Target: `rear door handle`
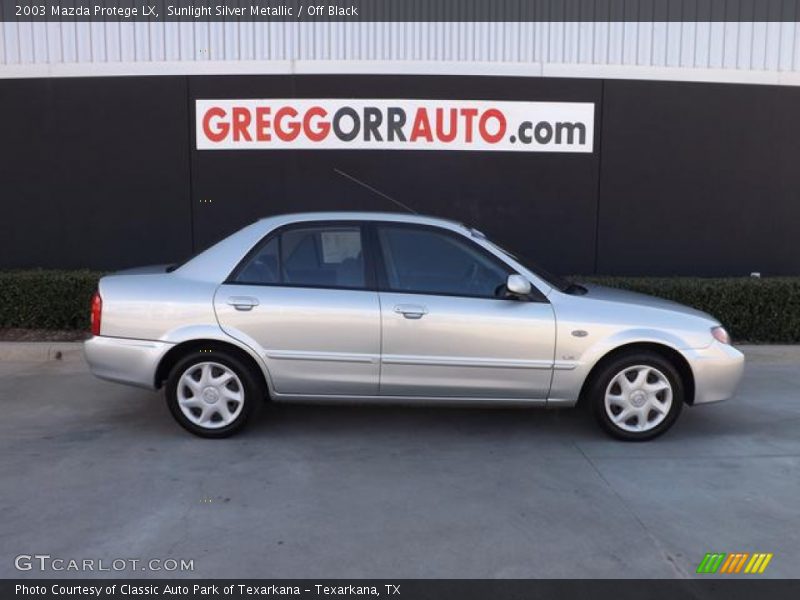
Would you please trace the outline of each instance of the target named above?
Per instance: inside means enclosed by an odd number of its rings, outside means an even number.
[[[246,296],[233,296],[228,298],[227,303],[233,306],[236,310],[243,311],[248,311],[259,304],[259,302],[257,298]]]
[[[406,304],[403,304],[394,306],[394,312],[403,315],[407,319],[421,319],[428,311],[426,307],[420,305]]]

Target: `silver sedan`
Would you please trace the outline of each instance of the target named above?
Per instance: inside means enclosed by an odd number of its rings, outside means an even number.
[[[730,398],[742,375],[744,360],[718,321],[705,313],[657,298],[593,285],[578,285],[549,274],[495,244],[478,231],[448,220],[399,214],[330,212],[274,216],[248,226],[178,266],[134,269],[103,277],[92,301],[92,337],[84,346],[92,373],[104,379],[151,388],[165,387],[168,406],[180,425],[203,437],[223,437],[240,430],[265,398],[274,401],[365,401],[537,406],[555,408],[587,404],[607,433],[624,440],[647,440],[664,432],[675,422],[684,404],[697,405]]]

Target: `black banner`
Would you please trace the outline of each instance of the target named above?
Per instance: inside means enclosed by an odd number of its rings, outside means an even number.
[[[663,22],[694,21],[698,22],[743,21],[796,21],[800,15],[800,0],[1,0],[0,20],[33,22],[40,21],[152,22],[165,21],[262,21],[463,22],[536,22],[556,21],[587,22],[601,21]]]
[[[584,600],[680,600],[686,598],[701,598],[705,600],[749,600],[756,597],[762,600],[797,598],[800,591],[800,580],[745,580],[739,577],[730,579],[656,580],[308,580],[5,580],[0,582],[0,595],[3,599],[28,598],[63,600],[153,598],[167,598],[183,600],[231,600],[259,598],[270,598],[274,600],[318,600],[324,598],[347,598],[351,599],[386,598],[409,600],[448,599],[467,600],[499,600],[512,599],[567,600],[573,598]]]

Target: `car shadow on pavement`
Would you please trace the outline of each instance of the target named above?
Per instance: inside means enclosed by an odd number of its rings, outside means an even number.
[[[382,405],[366,404],[337,404],[267,403],[248,425],[247,431],[254,436],[284,434],[299,432],[330,436],[363,436],[412,435],[421,437],[427,434],[439,436],[462,437],[495,436],[499,433],[506,438],[522,435],[563,436],[583,438],[602,436],[588,412],[583,410],[531,408],[436,406],[393,404]]]
[[[419,443],[452,443],[481,440],[494,443],[512,440],[533,440],[545,448],[548,442],[559,445],[588,444],[592,447],[612,445],[631,448],[631,444],[622,443],[612,439],[601,430],[588,410],[581,407],[569,409],[552,409],[528,407],[493,407],[433,406],[402,404],[346,403],[326,404],[265,402],[244,429],[232,439],[277,439],[312,436],[332,440],[369,441],[394,439],[411,436]],[[776,408],[775,414],[762,414],[756,419],[746,407],[754,401],[748,397],[737,397],[728,402],[700,407],[685,407],[675,427],[659,438],[644,445],[673,446],[679,451],[682,444],[707,444],[717,440],[741,444],[746,438],[758,443],[771,436],[770,446],[788,436],[792,437],[800,426],[800,413],[795,420]],[[114,402],[104,406],[100,415],[95,414],[95,424],[105,429],[154,437],[197,439],[177,425],[168,411],[162,392],[146,392],[134,389],[115,388]]]

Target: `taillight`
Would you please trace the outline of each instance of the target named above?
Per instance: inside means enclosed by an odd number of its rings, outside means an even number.
[[[91,331],[92,335],[100,335],[102,307],[102,299],[98,291],[96,291],[93,296],[91,302]]]

